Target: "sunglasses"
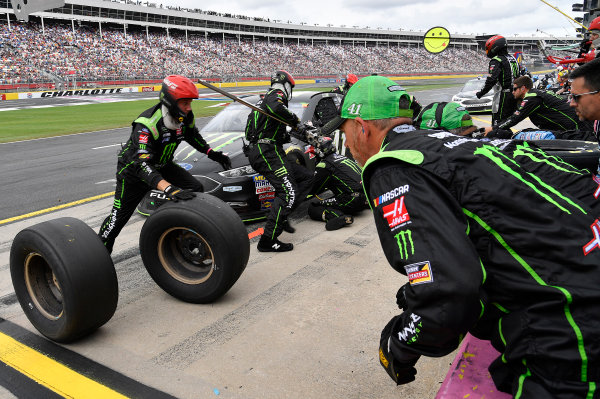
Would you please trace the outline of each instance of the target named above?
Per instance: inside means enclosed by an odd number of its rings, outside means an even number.
[[[513,92],[519,89],[521,87],[513,87],[512,90]]]
[[[572,94],[572,93],[568,95],[568,102],[574,101],[577,104],[580,98],[581,97],[585,95],[595,94],[600,92],[600,90],[596,90],[594,91],[578,94]]]

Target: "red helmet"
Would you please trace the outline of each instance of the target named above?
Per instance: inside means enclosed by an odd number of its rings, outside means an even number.
[[[166,106],[170,114],[181,122],[186,118],[187,114],[180,109],[177,102],[182,99],[196,99],[199,97],[198,90],[192,81],[185,77],[178,75],[169,75],[164,79],[160,93],[160,102]]]
[[[287,99],[291,101],[292,95],[292,90],[295,86],[295,81],[292,75],[288,72],[284,70],[277,70],[271,77],[271,87],[275,84],[280,84],[283,86]]]
[[[354,74],[350,73],[351,74],[347,74],[346,78],[346,82],[349,86],[350,87],[358,81],[358,77]]]
[[[593,31],[594,30],[599,32],[593,32],[596,33],[600,33],[600,16],[598,17],[597,17],[593,20],[592,21],[589,26],[588,31],[589,32]]]
[[[504,36],[496,35],[489,38],[486,42],[485,47],[486,51],[486,55],[490,58],[492,58],[498,54],[501,50],[507,48],[507,42]]]

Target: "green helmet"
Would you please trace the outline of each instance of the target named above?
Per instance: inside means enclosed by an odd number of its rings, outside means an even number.
[[[415,120],[413,124],[417,129],[439,129],[451,131],[451,130],[466,127],[473,126],[473,121],[467,110],[459,104],[454,102],[442,102],[438,103],[432,103],[422,109],[418,116]]]

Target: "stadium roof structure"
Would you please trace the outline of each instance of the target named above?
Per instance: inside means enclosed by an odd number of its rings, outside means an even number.
[[[76,21],[80,23],[97,23],[102,30],[102,24],[122,26],[125,31],[130,27],[144,27],[148,33],[148,28],[171,30],[176,30],[191,34],[218,35],[223,38],[243,40],[271,40],[281,42],[323,44],[346,44],[370,46],[407,46],[420,47],[422,43],[424,32],[416,31],[373,29],[369,27],[341,27],[286,23],[276,20],[270,20],[218,13],[204,10],[168,6],[164,8],[148,1],[134,0],[66,0],[64,6],[32,13],[33,17],[53,19]],[[510,47],[535,47],[538,40],[542,39],[549,45],[568,42],[576,43],[578,39],[571,37],[560,38],[546,37],[506,36]],[[451,34],[450,47],[476,48],[481,46],[475,35]],[[16,16],[9,0],[0,0],[0,13],[5,13],[9,21]]]

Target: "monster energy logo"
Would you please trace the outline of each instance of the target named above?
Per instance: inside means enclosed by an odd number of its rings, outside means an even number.
[[[120,199],[115,199],[114,202],[114,206],[116,209],[120,209],[121,207],[121,203]]]
[[[282,167],[274,171],[274,173],[277,177],[281,177],[287,174],[287,171],[285,167]]]
[[[397,242],[401,259],[408,259],[408,255],[414,255],[414,243],[413,243],[411,230],[404,230],[395,235]],[[408,253],[410,245],[410,253]]]
[[[163,153],[160,159],[160,163],[164,163],[168,162],[171,157],[172,157],[175,150],[177,146],[177,143],[173,142],[175,143],[170,143],[166,145],[163,151]]]

